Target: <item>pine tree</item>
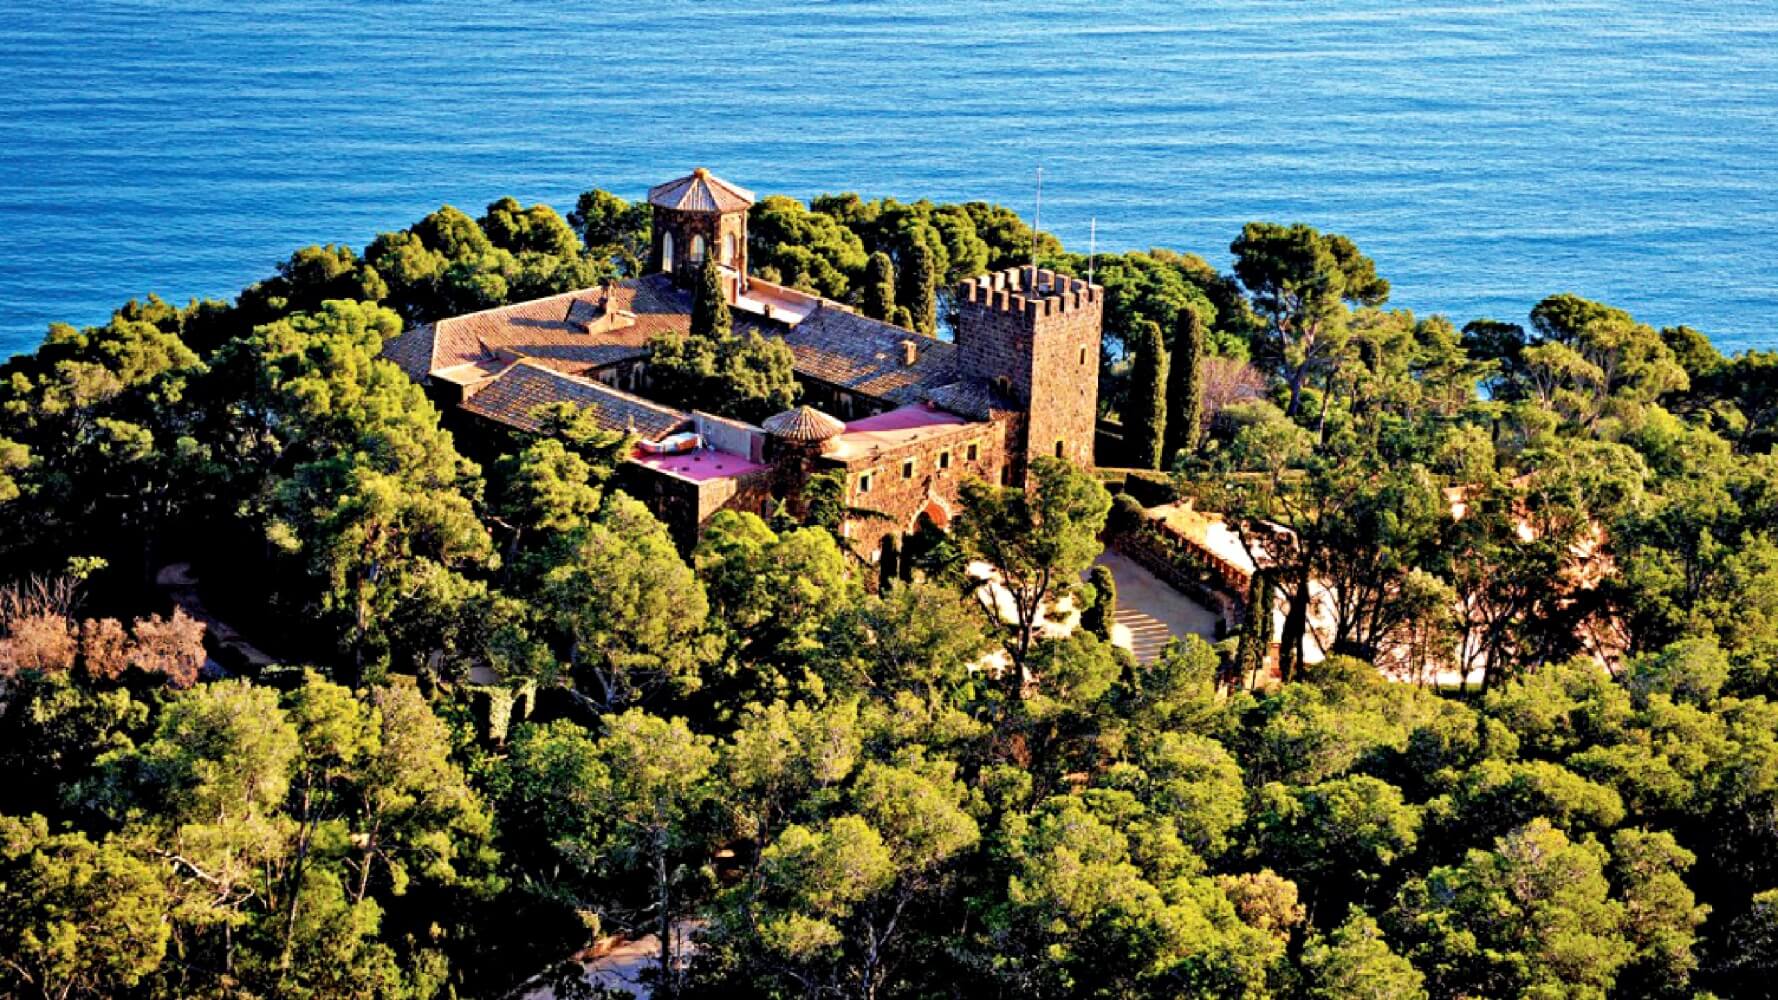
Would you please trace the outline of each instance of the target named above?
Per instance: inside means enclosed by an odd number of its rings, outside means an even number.
[[[1138,325],[1132,346],[1133,362],[1123,420],[1123,429],[1132,467],[1156,470],[1160,465],[1166,415],[1167,358],[1159,326],[1152,321],[1144,321]]]
[[[719,340],[728,337],[732,332],[732,318],[723,288],[723,278],[718,264],[713,256],[706,256],[695,287],[691,315],[690,332],[693,337],[705,337]]]
[[[892,322],[896,307],[893,263],[887,254],[880,251],[871,255],[866,268],[860,309],[867,317]]]
[[[1168,413],[1165,429],[1164,467],[1171,468],[1183,454],[1188,455],[1195,451],[1201,428],[1204,386],[1202,368],[1206,337],[1205,324],[1196,311],[1188,306],[1180,310],[1168,375],[1167,405]]]
[[[903,257],[903,271],[899,286],[900,300],[912,316],[912,330],[929,336],[936,334],[936,276],[932,252],[923,242],[915,240]]]

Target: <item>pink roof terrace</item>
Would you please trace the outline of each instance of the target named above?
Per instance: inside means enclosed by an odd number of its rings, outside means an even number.
[[[895,447],[923,439],[935,431],[966,425],[973,422],[962,417],[922,404],[912,404],[869,417],[847,423],[844,432],[831,440],[827,455],[845,460],[867,454],[874,449]]]
[[[633,461],[654,470],[666,472],[697,482],[736,477],[765,468],[765,464],[752,462],[742,457],[708,448],[701,448],[694,451],[675,454],[653,454],[638,450],[632,457]]]

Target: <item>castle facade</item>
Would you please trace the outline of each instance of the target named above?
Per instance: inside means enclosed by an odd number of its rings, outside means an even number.
[[[383,353],[425,386],[440,404],[522,431],[536,431],[538,406],[564,401],[588,411],[602,427],[635,435],[636,448],[618,473],[620,486],[653,509],[687,548],[712,516],[725,508],[769,514],[780,500],[799,510],[802,488],[813,475],[837,471],[844,479],[846,505],[881,515],[847,520],[841,531],[861,557],[874,558],[886,536],[910,533],[925,519],[944,529],[955,512],[960,484],[969,478],[1020,486],[1033,459],[1049,455],[1092,466],[1103,306],[1103,289],[1079,279],[1030,266],[972,278],[957,285],[954,342],[937,340],[862,315],[844,304],[749,275],[747,217],[755,195],[702,169],[649,190],[654,230],[646,275],[419,326],[388,342]],[[689,332],[692,303],[689,280],[712,254],[718,262],[737,331],[752,330],[785,343],[793,355],[803,403],[756,426],[648,399],[647,342],[657,335]]]

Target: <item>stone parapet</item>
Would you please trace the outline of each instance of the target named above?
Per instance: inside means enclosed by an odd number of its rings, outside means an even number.
[[[1217,635],[1228,635],[1234,625],[1245,620],[1252,575],[1225,559],[1199,541],[1174,528],[1164,520],[1145,513],[1137,524],[1128,529],[1112,533],[1108,539],[1111,547],[1131,558],[1175,589],[1216,612],[1218,616]]]

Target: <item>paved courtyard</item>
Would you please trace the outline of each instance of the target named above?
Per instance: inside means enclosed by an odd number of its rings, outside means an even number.
[[[1120,553],[1108,549],[1095,561],[1110,568],[1116,583],[1118,602],[1112,630],[1112,642],[1132,651],[1141,662],[1153,661],[1171,638],[1195,634],[1214,640],[1215,614],[1172,588],[1141,566]]]

